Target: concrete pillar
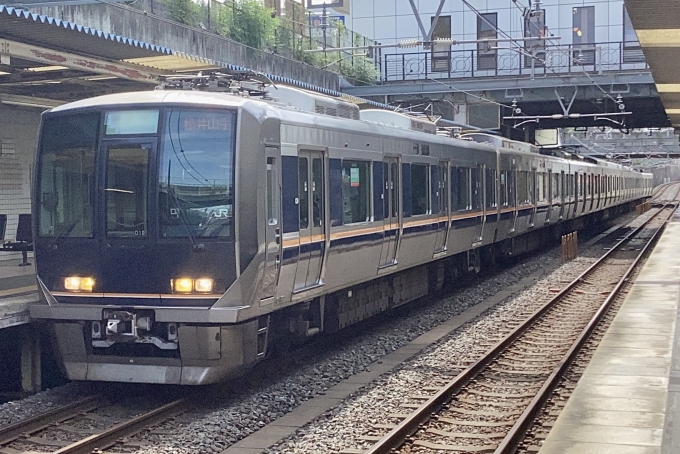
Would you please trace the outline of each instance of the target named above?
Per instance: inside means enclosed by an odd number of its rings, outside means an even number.
[[[20,354],[21,386],[22,393],[33,393],[41,390],[41,353],[40,338],[36,330],[32,328],[24,330],[21,336]]]

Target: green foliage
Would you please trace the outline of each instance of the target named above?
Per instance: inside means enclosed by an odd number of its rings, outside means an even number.
[[[199,21],[200,11],[200,5],[197,4],[190,0],[169,0],[167,7],[168,7],[168,11],[172,19],[178,22],[191,26],[197,26]]]
[[[304,52],[305,50],[316,49],[317,47],[315,43],[307,38],[303,37],[299,37],[295,39],[297,40],[294,54],[294,58],[316,67],[322,67],[324,64],[324,57],[322,53],[312,52]]]
[[[296,59],[310,65],[339,73],[355,84],[374,84],[379,74],[372,59],[352,55],[352,51],[332,52],[332,47],[345,47],[366,45],[365,38],[351,31],[340,21],[333,21],[334,36],[329,36],[329,54],[318,52],[305,52],[305,50],[317,49],[320,44],[314,38],[310,38],[307,11],[302,6],[292,2],[286,2],[286,17],[278,18],[273,14],[273,10],[264,6],[260,0],[236,0],[224,4],[208,0],[196,3],[192,0],[164,0],[171,18],[176,21],[194,27],[200,26],[253,48],[273,51],[287,57]]]
[[[365,57],[353,57],[353,61],[345,62],[339,62],[339,72],[351,82],[360,85],[374,84],[379,76],[379,72],[374,63],[373,60]]]
[[[272,11],[257,0],[237,0],[231,4],[219,5],[217,13],[216,28],[219,33],[245,45],[259,49],[267,48],[274,44],[274,36],[279,20],[273,16]]]

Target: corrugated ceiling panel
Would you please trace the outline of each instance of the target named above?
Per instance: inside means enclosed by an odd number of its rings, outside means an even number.
[[[167,48],[104,32],[47,16],[33,14],[27,11],[0,5],[0,37],[29,43],[67,52],[92,55],[113,60],[119,60],[153,56],[161,54],[172,54],[171,50]]]
[[[630,16],[635,29],[673,29],[680,28],[680,1],[676,0],[625,0],[625,4]]]

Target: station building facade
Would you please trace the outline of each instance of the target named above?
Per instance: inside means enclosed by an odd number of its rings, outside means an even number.
[[[545,0],[541,2],[534,0],[446,0],[443,6],[432,37],[464,41],[493,38],[507,38],[495,30],[493,26],[513,37],[550,37],[561,38],[546,41],[546,46],[571,46],[587,51],[598,45],[609,43],[623,44],[626,60],[641,59],[642,55],[636,35],[622,0]],[[423,40],[423,35],[408,0],[372,0],[352,1],[346,0],[345,10],[350,12],[343,16],[346,27],[384,44],[390,44],[408,40]],[[424,27],[428,32],[440,5],[440,0],[414,0]],[[502,49],[490,49],[479,46],[479,50],[487,52],[482,56],[481,66],[492,66],[491,58],[483,58],[493,54],[498,55]],[[474,44],[452,46],[451,51],[473,50],[478,46]],[[393,49],[384,53],[411,53],[413,49]],[[540,46],[540,42],[530,42],[526,46]],[[510,47],[508,43],[500,43],[498,47]]]

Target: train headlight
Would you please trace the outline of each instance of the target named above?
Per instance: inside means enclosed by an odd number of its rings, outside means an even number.
[[[200,278],[195,280],[194,287],[195,291],[201,293],[211,293],[213,289],[213,279],[207,278]]]
[[[193,285],[194,283],[193,279],[189,278],[181,278],[173,280],[173,291],[179,293],[191,293],[193,289]]]
[[[76,292],[92,292],[95,284],[94,278],[88,277],[71,276],[64,279],[64,288],[69,291]]]

